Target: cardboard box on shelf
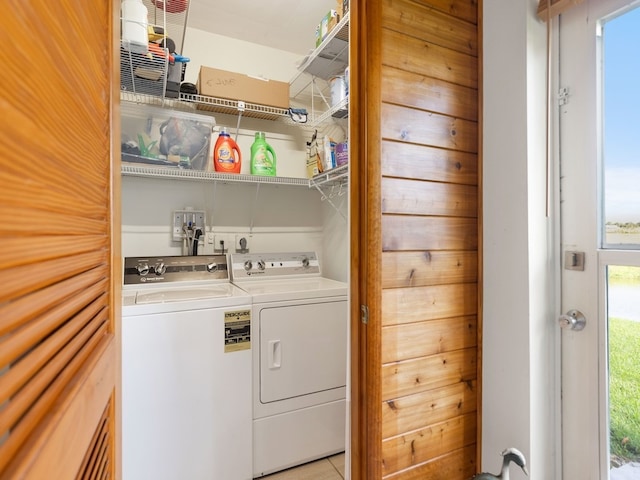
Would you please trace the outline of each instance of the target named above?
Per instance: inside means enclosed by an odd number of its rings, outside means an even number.
[[[204,66],[201,66],[197,82],[198,91],[200,95],[234,100],[286,109],[289,108],[289,83],[259,78],[247,75]]]
[[[335,26],[339,23],[340,18],[341,18],[336,10],[331,10],[328,15],[329,16],[328,21],[327,34],[331,32]]]
[[[344,17],[344,0],[336,0],[336,10],[338,17],[338,21]]]
[[[340,18],[336,10],[330,10],[322,19],[320,23],[316,29],[316,48],[325,39],[328,34],[338,23]]]

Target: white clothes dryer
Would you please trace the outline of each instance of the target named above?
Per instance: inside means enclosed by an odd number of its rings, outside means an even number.
[[[252,295],[253,382],[253,477],[259,477],[287,468],[344,451],[345,446],[348,321],[347,284],[322,277],[317,256],[314,252],[258,254],[231,254],[232,282]]]
[[[122,318],[122,452],[124,480],[174,480],[178,479],[201,480],[221,479],[230,480],[248,480],[252,478],[251,329],[251,296],[230,283],[226,255],[210,256],[125,258]]]

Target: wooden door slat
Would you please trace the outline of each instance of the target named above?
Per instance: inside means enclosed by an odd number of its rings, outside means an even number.
[[[427,10],[421,5],[408,0],[384,0],[383,6],[388,14],[383,17],[383,27],[396,31],[436,45],[474,56],[478,56],[478,33],[476,25],[439,11],[431,9]]]
[[[410,468],[384,476],[384,480],[468,480],[477,472],[476,465],[476,445],[474,444],[454,451]]]
[[[104,227],[108,217],[108,211],[104,209],[104,218],[98,219],[71,215],[64,213],[54,213],[44,210],[18,206],[9,210],[0,210],[0,234],[5,235],[97,235],[104,232]],[[15,222],[15,218],[29,219],[25,222]]]
[[[477,88],[478,82],[478,57],[462,53],[411,37],[405,34],[396,32],[386,29],[382,29],[383,64],[385,65],[471,88]]]
[[[383,252],[396,251],[423,250],[427,251],[438,250],[478,250],[478,223],[476,219],[470,218],[461,218],[391,215],[382,215],[382,232]]]
[[[385,103],[382,107],[382,134],[385,139],[461,151],[471,153],[477,153],[478,147],[478,123],[462,119]]]
[[[391,178],[382,178],[382,211],[386,214],[424,215],[437,216],[460,217],[478,217],[478,196],[477,187],[468,185],[460,185],[426,181]]]
[[[383,67],[383,74],[382,78],[383,88],[382,102],[390,103],[464,119],[471,121],[478,121],[478,93],[477,89],[455,84],[423,75],[391,67]]]
[[[108,288],[108,284],[101,269],[94,269],[89,271],[9,303],[0,306],[0,336],[5,335],[32,320],[39,317],[43,328],[65,316],[70,317]],[[60,305],[62,299],[69,299],[68,303]],[[100,289],[99,294],[92,290],[92,287]],[[61,308],[56,312],[48,313],[56,308]]]
[[[86,326],[85,330],[91,334],[76,337],[65,353],[66,354],[76,349],[75,356],[67,358],[67,355],[61,355],[48,364],[43,371],[55,370],[60,373],[31,407],[27,413],[21,418],[19,423],[11,430],[11,434],[0,447],[0,475],[8,465],[9,467],[11,460],[16,460],[15,456],[19,449],[43,418],[50,410],[53,403],[70,381],[100,342],[101,338],[107,333],[107,324],[103,321],[96,332],[91,332],[92,324]],[[2,415],[11,407],[16,399],[12,401]]]
[[[478,185],[478,159],[477,154],[433,147],[386,140],[382,142],[382,174],[389,177],[408,178],[437,181],[459,184]]]
[[[108,415],[110,403],[105,410],[92,439],[89,448],[77,475],[77,480],[86,478],[86,472],[94,469],[98,458],[97,453],[101,444],[105,441],[108,441],[108,424],[109,419]]]
[[[430,9],[434,9],[464,20],[474,24],[478,23],[478,0],[412,0],[414,3],[422,5],[426,8]]]
[[[98,297],[75,316],[72,321],[66,321],[70,317],[56,315],[52,312],[51,318],[61,319],[48,325],[46,319],[39,321],[34,325],[29,324],[0,342],[0,350],[2,354],[0,364],[5,365],[11,363],[11,367],[0,379],[0,404],[10,398],[40,369],[59,351],[93,318],[104,308],[105,294]],[[58,327],[59,322],[67,322]],[[30,352],[27,356],[23,357],[25,352]]]
[[[436,458],[449,452],[473,444],[476,439],[476,414],[467,414],[417,431],[413,433],[405,434],[395,438],[383,441],[383,463],[385,473],[400,471]]]
[[[109,247],[109,240],[107,235],[61,235],[32,237],[4,237],[0,251],[0,269],[12,268],[18,266],[44,262],[62,257],[68,257],[89,252],[104,251]],[[42,248],[43,241],[48,247]]]
[[[477,381],[463,382],[395,399],[388,400],[382,404],[383,415],[382,420],[383,438],[390,438],[426,427],[430,425],[476,411],[477,407]]]
[[[108,456],[106,454],[108,446],[106,442],[108,436],[106,432],[103,436],[103,441],[100,445],[99,449],[96,455],[96,461],[89,473],[87,478],[92,480],[100,478],[105,469],[108,460]]]
[[[383,269],[385,273],[383,280],[383,288],[412,287],[461,283],[476,283],[478,279],[478,253],[474,251],[421,251],[419,252],[386,252],[382,254]]]
[[[6,432],[15,427],[20,419],[36,404],[39,398],[45,397],[54,379],[62,374],[67,366],[90,337],[100,328],[106,328],[107,318],[105,311],[103,311],[86,324],[82,330],[51,358],[10,400],[0,414],[0,432]]]
[[[411,359],[473,347],[477,346],[477,324],[475,315],[464,317],[440,319],[408,324],[401,324],[383,327],[382,332],[382,362],[387,363]]]
[[[35,185],[32,183],[27,186],[13,183],[8,187],[0,192],[0,202],[8,209],[20,208],[24,211],[26,207],[57,214],[71,215],[79,217],[96,218],[104,218],[105,214],[105,206],[91,199],[79,198],[74,203],[66,192],[54,192],[42,185]],[[46,199],[43,199],[42,191],[46,189],[48,193]]]
[[[418,393],[458,383],[476,380],[477,376],[477,348],[469,348],[461,350],[426,357],[390,363],[382,366],[382,400],[384,401]]]
[[[465,316],[476,315],[478,310],[477,299],[477,284],[449,284],[431,286],[389,289],[384,289],[382,293],[382,326],[419,322],[444,318],[456,318]]]
[[[30,292],[42,289],[77,275],[96,269],[102,272],[104,279],[108,276],[107,266],[103,263],[105,260],[103,251],[98,251],[67,257],[52,260],[38,264],[26,265],[0,270],[0,284],[4,286],[0,293],[0,302],[27,294]],[[19,282],[13,281],[20,278]]]

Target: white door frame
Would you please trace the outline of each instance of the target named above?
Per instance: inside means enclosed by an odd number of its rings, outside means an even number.
[[[625,0],[586,0],[560,17],[559,87],[569,89],[568,103],[560,107],[559,115],[561,212],[561,250],[563,259],[566,251],[586,252],[585,271],[562,270],[561,310],[578,309],[587,317],[587,327],[582,331],[562,331],[562,425],[563,479],[607,479],[609,470],[608,457],[608,379],[607,358],[606,265],[619,263],[629,265],[638,264],[637,254],[632,258],[634,252],[601,250],[601,234],[599,223],[602,201],[599,195],[601,180],[600,162],[603,142],[600,121],[602,111],[601,46],[600,21],[636,2]]]

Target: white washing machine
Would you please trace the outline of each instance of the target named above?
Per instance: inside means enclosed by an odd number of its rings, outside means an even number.
[[[232,282],[252,295],[253,381],[253,475],[259,477],[313,460],[345,451],[347,354],[348,328],[347,284],[322,277],[317,256],[313,251],[300,253],[256,254],[231,254]]]
[[[251,317],[250,296],[230,283],[226,255],[211,256],[126,258],[123,293],[122,330],[122,452],[124,480],[179,480],[247,480],[252,478]]]

